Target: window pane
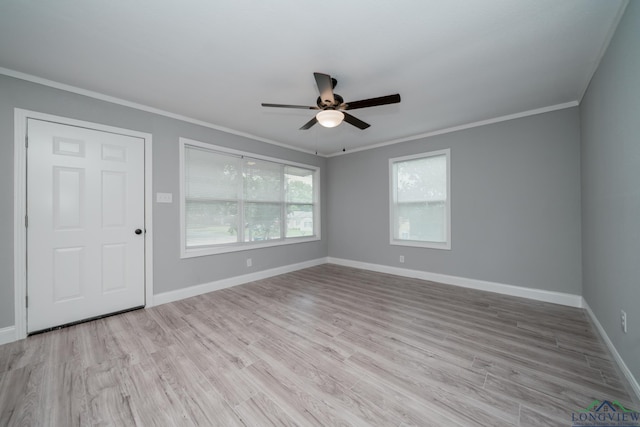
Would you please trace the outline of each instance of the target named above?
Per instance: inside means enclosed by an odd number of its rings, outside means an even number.
[[[241,177],[239,171],[240,163],[240,158],[220,154],[205,150],[189,147],[185,147],[185,186],[187,199],[213,199],[234,200],[238,200],[239,180]]]
[[[447,175],[446,171],[447,163],[445,155],[435,156],[404,161],[395,163],[394,167],[396,174],[397,202],[434,201],[444,201],[447,197],[447,184],[446,179]]]
[[[181,197],[181,211],[184,223],[180,238],[186,242],[180,253],[183,258],[236,251],[251,247],[270,246],[298,242],[300,237],[312,240],[319,238],[319,202],[316,179],[320,169],[305,165],[294,166],[278,160],[267,158],[261,159],[229,149],[180,138],[182,156]],[[263,246],[261,241],[269,241]]]
[[[402,241],[411,246],[419,246],[443,249],[450,249],[450,231],[449,170],[449,149],[437,152],[427,153],[413,157],[391,160],[392,172],[392,195],[391,216],[392,244],[403,244]]]
[[[186,200],[185,207],[186,239],[186,246],[191,247],[230,243],[234,243],[238,241],[237,232],[237,223],[238,219],[237,210],[238,206],[236,202],[218,202],[212,201],[206,202],[200,201]]]
[[[300,203],[313,203],[313,171],[308,169],[286,166],[285,169],[285,174],[286,192],[285,199],[287,202]]]
[[[245,242],[277,239],[281,239],[281,205],[273,203],[252,203],[246,202],[244,208],[245,234]]]
[[[286,237],[292,237],[309,236],[314,235],[313,218],[313,205],[287,205],[286,219],[287,223],[286,228]]]
[[[425,202],[421,203],[417,203],[397,204],[396,239],[409,240],[435,242],[446,242],[446,208],[444,202]]]
[[[244,159],[244,192],[245,200],[255,201],[282,202],[283,184],[283,166],[279,164],[271,162],[248,159]]]

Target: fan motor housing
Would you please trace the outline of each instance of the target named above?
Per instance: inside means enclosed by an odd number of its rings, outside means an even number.
[[[344,99],[338,94],[334,93],[334,102],[332,105],[329,100],[326,101],[322,100],[320,96],[317,99],[316,103],[318,107],[322,109],[329,108],[336,108],[343,104],[344,103]]]

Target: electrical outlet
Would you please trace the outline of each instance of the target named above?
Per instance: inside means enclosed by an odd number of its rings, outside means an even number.
[[[400,255],[399,257],[399,261],[400,263],[404,263],[405,262],[405,258],[404,255]]]
[[[247,258],[246,261],[246,263],[247,267],[251,267],[252,265],[252,260],[251,258]]]
[[[621,317],[620,315],[621,321],[621,327],[624,333],[627,333],[627,315],[625,311],[623,310],[620,311]]]

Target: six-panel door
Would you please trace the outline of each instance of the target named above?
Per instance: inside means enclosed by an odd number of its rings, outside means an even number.
[[[144,141],[139,138],[28,118],[27,181],[27,281],[28,303],[27,330],[31,332],[139,306],[145,305],[144,263],[144,232],[136,234],[137,229],[144,230]]]

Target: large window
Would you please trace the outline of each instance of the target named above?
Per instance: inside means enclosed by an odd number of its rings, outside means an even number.
[[[397,158],[390,159],[390,194],[391,244],[442,249],[451,249],[450,192],[450,149]]]
[[[286,244],[319,239],[319,171],[317,167],[290,163],[274,159],[252,155],[180,138],[181,160],[181,232],[183,257],[197,256],[241,250],[263,246]]]

